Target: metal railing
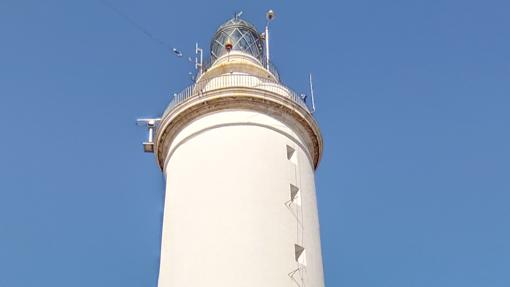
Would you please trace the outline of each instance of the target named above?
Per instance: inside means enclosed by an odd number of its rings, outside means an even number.
[[[202,80],[186,88],[179,93],[175,94],[172,100],[164,112],[163,117],[181,104],[202,96],[208,92],[228,88],[250,88],[273,93],[288,99],[302,107],[310,114],[310,110],[305,101],[306,95],[297,93],[277,81],[270,79],[258,77],[246,74],[228,74],[212,78]]]
[[[273,74],[278,81],[281,81],[281,79],[278,71],[275,65],[269,60],[269,64],[267,64],[267,61],[264,57],[261,63],[263,67],[268,67],[269,72]]]
[[[268,69],[269,72],[279,81],[281,81],[280,75],[276,67],[272,62],[273,61],[269,61],[269,65],[268,66],[266,58],[262,58],[262,60],[258,59],[256,59],[252,57],[255,63],[255,61],[263,67]],[[217,60],[210,57],[206,59],[205,59],[202,64],[202,73],[206,72],[214,63]],[[196,78],[197,78],[201,75],[198,71],[195,77]]]

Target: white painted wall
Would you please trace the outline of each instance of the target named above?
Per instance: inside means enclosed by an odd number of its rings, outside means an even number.
[[[159,282],[159,287],[281,287],[301,286],[318,287],[324,286],[313,168],[301,141],[292,129],[275,119],[260,113],[249,111],[223,111],[208,115],[194,121],[181,131],[171,145],[165,167],[166,191]],[[294,244],[303,245],[306,251],[306,266],[294,275],[297,285],[288,274],[297,269]],[[300,188],[301,206],[292,203],[289,209],[285,204],[290,198],[290,183]],[[295,159],[287,160],[287,145],[295,149]]]

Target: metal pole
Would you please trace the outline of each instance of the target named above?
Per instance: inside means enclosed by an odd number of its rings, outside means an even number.
[[[151,143],[153,142],[153,127],[151,126],[149,126],[149,135],[148,142]]]
[[[151,143],[153,142],[153,131],[155,126],[155,122],[154,120],[150,120],[147,125],[148,125],[149,133],[149,137],[148,142]]]
[[[309,76],[310,86],[310,91],[312,102],[312,113],[315,112],[315,106],[314,93],[313,88],[312,75],[311,72]]]
[[[270,53],[269,48],[269,31],[268,27],[269,23],[269,20],[268,20],[265,27],[265,34],[266,58],[266,69],[269,70]]]
[[[269,70],[270,55],[269,42],[269,28],[268,30],[269,22],[271,22],[273,20],[274,16],[275,15],[273,10],[269,10],[266,14],[266,18],[267,22],[266,21],[265,31],[266,57],[266,69]]]

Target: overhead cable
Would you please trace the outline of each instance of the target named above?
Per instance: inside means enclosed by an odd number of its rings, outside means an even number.
[[[169,50],[173,51],[174,55],[178,57],[182,57],[182,53],[175,48],[171,47],[168,43],[152,34],[149,30],[142,25],[137,22],[131,17],[115,6],[111,2],[104,0],[97,0],[102,4],[111,10],[133,27],[144,34],[148,38],[155,43],[164,47]]]

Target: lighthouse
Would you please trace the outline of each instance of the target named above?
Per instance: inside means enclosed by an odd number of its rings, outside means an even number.
[[[149,139],[144,144],[144,151],[153,152],[166,180],[158,287],[286,287],[299,286],[324,287],[318,215],[314,174],[321,158],[323,143],[318,125],[314,118],[311,98],[296,92],[282,83],[279,75],[269,59],[269,32],[266,25],[264,33],[260,33],[254,26],[237,15],[220,26],[211,39],[209,56],[202,61],[201,52],[198,48],[197,73],[193,84],[175,95],[160,118],[147,120]],[[267,15],[268,24],[275,15],[270,10]]]

